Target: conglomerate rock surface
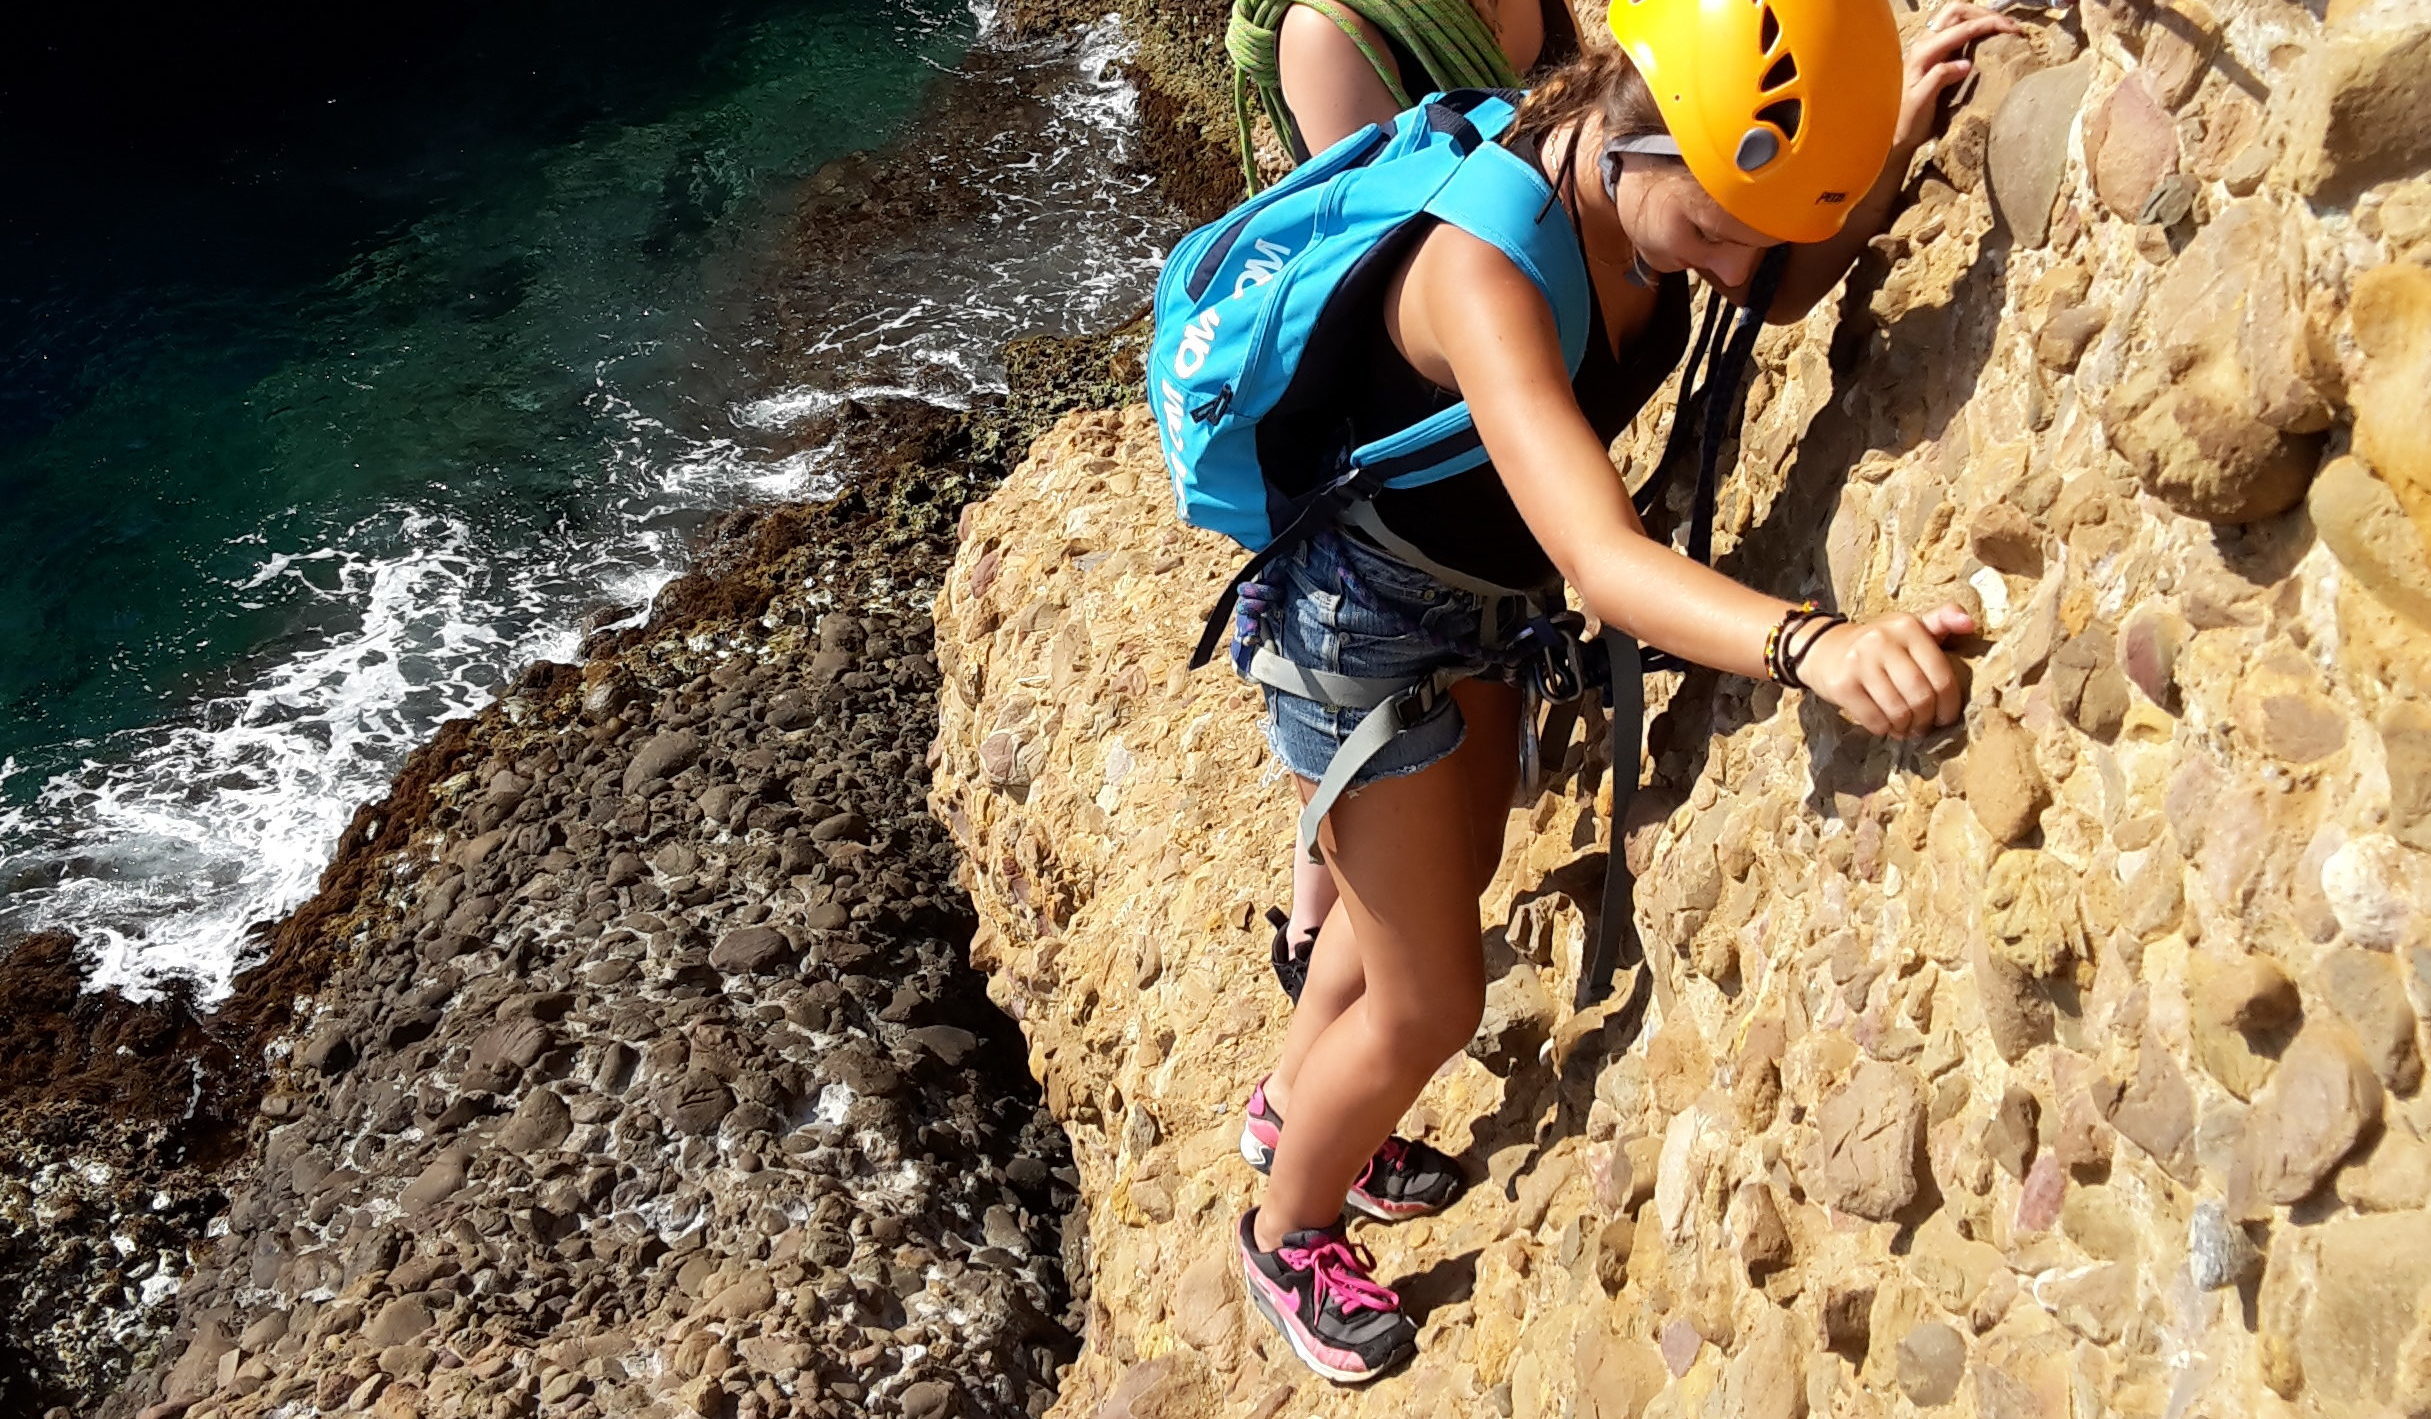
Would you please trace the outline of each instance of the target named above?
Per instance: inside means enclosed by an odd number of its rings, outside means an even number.
[[[2431,1411],[2431,1108],[2421,1090],[2431,971],[2431,235],[2431,17],[2412,4],[2098,3],[1997,44],[1842,302],[1767,338],[1720,540],[1727,570],[1862,615],[1956,598],[1980,613],[1964,727],[1909,746],[1873,741],[1807,697],[1704,672],[1655,682],[1644,809],[1628,827],[1654,1002],[1638,1031],[1566,1011],[1608,841],[1606,765],[1575,749],[1543,797],[1519,811],[1483,917],[1491,985],[1484,1031],[1429,1087],[1409,1124],[1466,1162],[1481,1185],[1442,1218],[1357,1232],[1424,1322],[1418,1361],[1365,1391],[1329,1392],[1246,1310],[1229,1245],[1256,1181],[1232,1152],[1240,1105],[1283,1033],[1258,910],[1286,892],[1292,795],[1261,743],[1251,690],[1183,659],[1236,550],[1174,523],[1146,407],[1069,417],[993,499],[973,509],[936,613],[944,685],[934,803],[962,847],[981,925],[974,948],[1075,1146],[1094,1276],[1085,1346],[1056,1411],[1069,1416],[1326,1415],[2369,1415]],[[1661,439],[1653,414],[1617,450],[1634,480]]]

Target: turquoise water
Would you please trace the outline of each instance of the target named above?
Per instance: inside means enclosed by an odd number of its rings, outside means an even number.
[[[981,27],[967,8],[939,0],[825,0],[813,4],[559,9],[429,19],[353,72],[315,48],[295,75],[257,73],[243,96],[87,134],[66,123],[0,153],[9,191],[42,196],[0,215],[0,932],[65,926],[91,942],[113,984],[188,973],[216,991],[241,956],[245,926],[303,898],[346,819],[439,719],[476,707],[523,662],[571,653],[586,609],[642,601],[681,565],[683,537],[711,511],[751,496],[817,494],[832,475],[812,452],[772,453],[787,422],[862,387],[913,389],[951,404],[991,385],[994,347],[1025,328],[1079,328],[1144,292],[1156,244],[1133,219],[1138,186],[1101,161],[1129,131],[1114,33],[1024,57],[1063,76],[1036,123],[988,161],[1020,230],[907,232],[903,248],[807,283],[834,303],[822,383],[773,391],[755,366],[742,314],[782,248],[790,195],[824,161],[892,139],[956,83]]]

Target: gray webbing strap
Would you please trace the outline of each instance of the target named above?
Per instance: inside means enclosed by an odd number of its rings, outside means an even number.
[[[1550,780],[1561,772],[1572,730],[1580,718],[1581,704],[1578,699],[1565,702],[1548,702],[1541,728],[1531,722],[1523,722],[1522,733],[1531,737],[1536,746],[1536,770],[1532,781],[1521,785],[1527,801],[1534,801]]]
[[[1322,861],[1315,844],[1322,821],[1362,767],[1409,726],[1417,713],[1421,713],[1454,684],[1475,674],[1474,667],[1446,667],[1419,681],[1404,685],[1399,691],[1370,710],[1360,724],[1337,749],[1319,785],[1303,809],[1298,826],[1298,849],[1308,861]]]
[[[1639,646],[1632,637],[1608,626],[1600,634],[1609,658],[1610,709],[1608,739],[1612,797],[1610,845],[1601,910],[1593,951],[1578,980],[1574,1008],[1583,1009],[1602,1001],[1610,992],[1615,971],[1643,963],[1643,949],[1634,921],[1634,880],[1626,861],[1624,830],[1629,806],[1637,784],[1644,713],[1644,694]]]
[[[1391,558],[1422,571],[1448,585],[1489,599],[1508,598],[1534,599],[1535,592],[1505,587],[1470,576],[1436,562],[1388,528],[1376,512],[1372,501],[1360,500],[1349,505],[1341,514],[1340,520],[1358,530]]]
[[[1338,709],[1372,709],[1414,685],[1408,677],[1381,678],[1352,676],[1302,666],[1261,645],[1255,648],[1247,671],[1251,678],[1289,694]]]

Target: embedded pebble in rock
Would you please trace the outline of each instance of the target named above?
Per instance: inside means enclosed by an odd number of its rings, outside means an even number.
[[[1998,844],[2015,845],[2037,833],[2040,814],[2051,802],[2050,790],[2034,756],[2033,736],[2007,715],[1990,712],[1975,731],[1965,759],[1966,799],[1984,828]]]
[[[1956,1393],[1965,1365],[1966,1343],[1957,1330],[1942,1321],[1926,1321],[1910,1330],[1897,1347],[1897,1383],[1911,1402],[1923,1408],[1946,1404]]]
[[[1922,1100],[1912,1075],[1904,1067],[1865,1060],[1842,1087],[1826,1096],[1818,1112],[1809,1191],[1829,1206],[1872,1220],[1886,1220],[1912,1200],[1919,1189],[1915,1162],[1924,1123]]]
[[[2020,79],[1992,120],[1987,160],[1991,200],[2022,246],[2037,247],[2045,243],[2068,157],[2068,130],[2094,72],[2090,57]]]
[[[2431,631],[2431,542],[2408,517],[2394,490],[2362,460],[2351,456],[2332,459],[2321,471],[2307,497],[2308,511],[2325,544],[2346,571],[2372,596]]]
[[[2258,1202],[2293,1204],[2308,1197],[2378,1119],[2383,1092],[2353,1037],[2342,1024],[2307,1024],[2282,1056],[2269,1084],[2259,1094],[2247,1125],[2242,1163],[2251,1198]]]
[[[1674,1377],[1685,1375],[1695,1360],[1704,1343],[1703,1338],[1687,1320],[1672,1320],[1661,1329],[1659,1344],[1664,1362]]]
[[[2354,1031],[2368,1061],[2384,1086],[2397,1094],[2411,1094],[2422,1079],[2422,1065],[2416,1041],[2416,1018],[2405,994],[2402,975],[2394,959],[2386,953],[2350,948],[2329,952],[2321,962],[2317,979],[2323,996]]]
[[[1241,554],[1172,518],[1154,411],[1142,405],[1067,418],[966,522],[933,611],[943,685],[932,803],[962,849],[991,993],[1020,1023],[1089,1205],[1071,1229],[1101,1279],[1059,1413],[1680,1419],[1703,1414],[2245,1415],[2407,1412],[2396,1381],[2431,1364],[2408,1237],[2431,1194],[2419,1071],[2431,971],[2431,625],[2431,558],[2391,469],[2411,455],[2431,322],[2409,272],[2431,245],[2431,176],[2394,166],[2424,122],[2349,80],[2412,75],[2420,5],[2092,1],[1977,51],[1981,79],[1907,177],[1910,202],[1831,302],[1758,340],[1747,418],[1715,533],[1719,563],[1781,597],[1822,597],[1857,618],[1958,600],[1981,611],[1983,634],[1963,640],[1965,727],[1891,745],[1868,738],[1815,696],[1707,672],[1653,677],[1634,819],[1615,844],[1603,746],[1576,747],[1514,813],[1480,912],[1488,1019],[1472,1045],[1432,1076],[1401,1128],[1462,1159],[1476,1185],[1443,1217],[1353,1231],[1420,1325],[1408,1372],[1354,1391],[1302,1375],[1264,1327],[1180,1284],[1226,1246],[1260,1184],[1233,1156],[1239,1099],[1273,1063],[1289,1015],[1271,981],[1261,909],[1288,901],[1294,796],[1263,745],[1254,688],[1187,664],[1191,634]],[[1609,1015],[1572,1007],[1615,846],[1636,870],[1641,998]],[[1614,451],[1632,476],[1658,461],[1669,418],[1660,398]],[[2343,1281],[2324,1239],[2385,1218],[2379,1259]],[[2291,154],[2303,131],[2339,134],[2336,153]]]
[[[2260,1254],[2249,1236],[2230,1216],[2223,1201],[2209,1197],[2198,1204],[2189,1223],[2188,1252],[2192,1277],[2198,1289],[2215,1290],[2241,1282],[2260,1263]]]
[[[2192,1181],[2194,1159],[2195,1098],[2162,1039],[2148,1032],[2136,1052],[2136,1068],[2126,1081],[2105,1087],[2103,1107],[2110,1124],[2124,1137],[2137,1144],[2167,1172],[2181,1181]]]
[[[2418,395],[2431,369],[2431,273],[2409,262],[2367,272],[2356,284],[2351,322],[2356,341],[2365,356],[2364,372],[2353,388],[2355,452],[2387,483],[2410,518],[2426,548],[2431,548],[2431,415]],[[2425,30],[2421,51],[2431,59],[2431,30]]]
[[[2365,17],[2365,23],[2338,26],[2305,48],[2277,105],[2283,132],[2277,177],[2300,193],[2343,204],[2374,183],[2421,172],[2431,160],[2431,27],[2418,10],[2399,3]]]
[[[2141,74],[2131,74],[2097,107],[2085,123],[2084,142],[2090,158],[2096,192],[2116,216],[2137,221],[2156,185],[2177,166],[2177,136],[2170,113],[2152,97]]]
[[[2234,204],[2207,224],[2160,278],[2142,310],[2161,359],[2134,367],[2105,393],[2104,418],[2109,437],[2151,493],[2184,515],[2217,523],[2248,523],[2275,516],[2301,500],[2315,469],[2331,414],[2322,386],[2328,381],[2303,324],[2307,258],[2300,233],[2280,209],[2259,197]]]

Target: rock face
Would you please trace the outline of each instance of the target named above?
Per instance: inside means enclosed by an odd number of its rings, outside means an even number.
[[[2414,145],[2424,109],[2392,110],[2353,76],[2410,73],[2420,8],[2379,0],[2307,10],[2260,0],[2099,1],[1999,53],[1844,299],[1767,338],[1718,538],[1723,568],[1783,596],[1823,595],[1856,615],[1959,599],[1980,610],[1965,729],[1919,747],[1876,743],[1809,699],[1709,673],[1651,680],[1645,818],[1630,834],[1653,1005],[1636,1031],[1568,1010],[1610,833],[1600,752],[1572,753],[1544,796],[1517,809],[1482,918],[1494,1027],[1432,1082],[1405,1126],[1463,1160],[1479,1185],[1442,1218],[1356,1231],[1423,1321],[1417,1362],[1368,1390],[1335,1391],[1304,1373],[1226,1283],[1231,1230],[1258,1181],[1232,1154],[1239,1103],[1275,1055],[1287,1012],[1267,973],[1262,908],[1285,900],[1293,797],[1260,741],[1257,696],[1221,669],[1184,670],[1201,616],[1240,554],[1174,522],[1146,407],[1072,417],[966,525],[935,614],[945,684],[933,804],[964,850],[991,994],[1021,1025],[1082,1177],[1096,1288],[1060,1415],[1544,1415],[2413,1413],[2431,1371],[2421,1027],[2431,996],[2431,687],[2431,558],[2407,491],[2428,317],[2398,265],[2431,252],[2431,188]],[[1615,450],[1634,479],[1661,447],[1662,402]],[[2337,141],[2317,162],[2284,146],[2304,125]]]

